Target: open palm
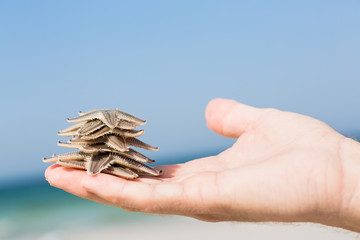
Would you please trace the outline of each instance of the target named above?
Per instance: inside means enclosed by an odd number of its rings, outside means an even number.
[[[340,206],[341,196],[342,161],[340,147],[344,137],[320,121],[298,114],[271,109],[260,109],[247,106],[232,100],[216,99],[209,103],[206,113],[207,125],[217,133],[238,139],[232,147],[216,156],[193,160],[183,164],[160,166],[164,173],[162,178],[142,178],[131,181],[104,174],[89,176],[83,171],[65,168],[55,165],[48,168],[45,175],[51,185],[61,188],[73,194],[105,204],[116,206],[126,210],[152,213],[185,215],[208,221],[296,221],[331,222],[332,217],[336,218]]]

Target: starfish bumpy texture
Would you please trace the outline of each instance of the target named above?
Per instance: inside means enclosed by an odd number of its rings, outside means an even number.
[[[80,169],[84,169],[90,175],[94,175],[101,172],[117,176],[128,179],[134,179],[142,175],[158,176],[161,175],[161,171],[155,169],[143,163],[152,163],[156,162],[129,147],[132,146],[149,150],[157,151],[158,149],[135,138],[144,134],[144,130],[135,130],[136,127],[144,124],[147,122],[130,114],[117,110],[94,110],[84,113],[79,111],[79,116],[71,119],[66,119],[70,122],[75,124],[58,132],[59,136],[73,137],[66,142],[58,142],[59,147],[72,148],[79,150],[79,151],[56,155],[49,158],[44,158],[42,162],[51,163],[56,163],[64,167]]]

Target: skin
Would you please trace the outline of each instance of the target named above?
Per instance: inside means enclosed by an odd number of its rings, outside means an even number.
[[[105,174],[90,177],[83,171],[68,169],[55,165],[48,168],[45,175],[51,185],[62,189],[78,196],[131,211],[138,211],[148,213],[184,215],[206,221],[236,221],[259,222],[271,221],[286,222],[314,222],[360,232],[360,199],[359,188],[360,156],[360,144],[338,133],[324,123],[303,115],[271,109],[262,109],[251,107],[228,99],[214,99],[208,105],[205,113],[208,127],[214,131],[224,136],[238,139],[234,145],[218,155],[190,161],[186,163],[158,167],[165,173],[161,178],[141,178],[130,181]]]

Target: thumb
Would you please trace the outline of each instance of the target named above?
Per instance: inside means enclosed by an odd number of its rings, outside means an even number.
[[[237,138],[246,131],[257,118],[260,114],[260,109],[243,104],[236,101],[228,99],[217,98],[210,101],[206,109],[205,115],[208,127],[212,130],[219,134],[224,136],[233,138]]]

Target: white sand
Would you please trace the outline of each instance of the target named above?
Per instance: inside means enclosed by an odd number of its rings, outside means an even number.
[[[131,240],[135,239],[150,240],[181,240],[202,239],[211,240],[234,239],[250,239],[255,240],[259,239],[274,240],[284,239],[299,240],[316,240],[320,239],[333,240],[349,240],[360,239],[357,234],[343,230],[312,224],[263,224],[235,223],[207,223],[188,218],[171,216],[165,217],[150,217],[136,222],[116,224],[100,228],[91,228],[67,230],[59,230],[55,232],[49,232],[40,236],[29,236],[19,239],[60,240],[77,240],[81,239],[92,240],[111,240],[116,239]]]

